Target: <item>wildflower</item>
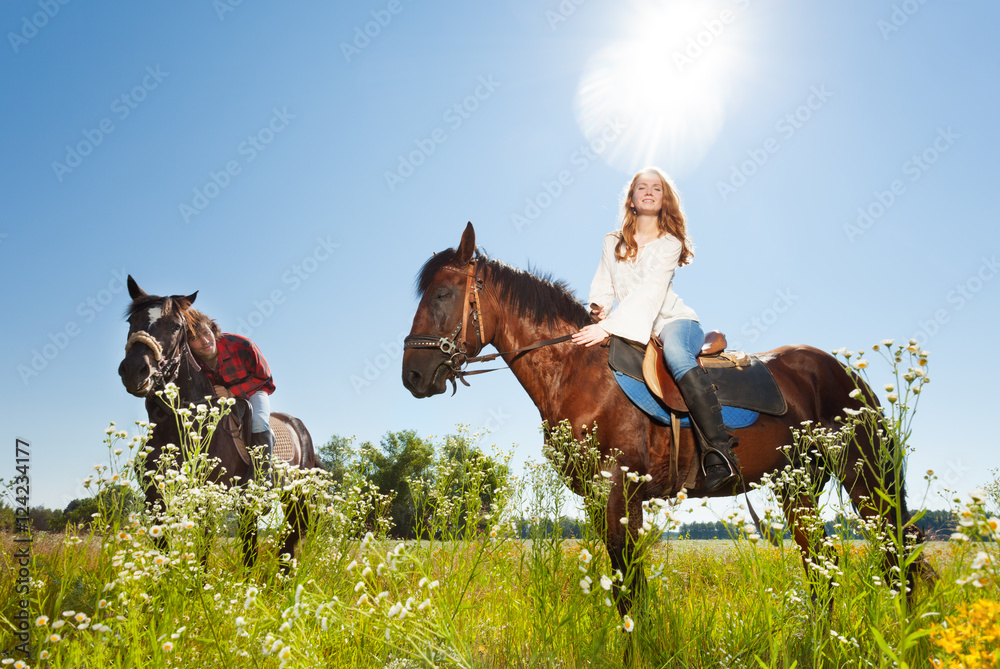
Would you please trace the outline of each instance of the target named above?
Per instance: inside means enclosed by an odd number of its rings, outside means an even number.
[[[590,588],[590,584],[586,578],[579,580],[579,585],[581,589],[585,595],[589,595],[591,591]]]
[[[606,597],[605,596],[604,603],[607,607],[611,607],[612,606],[612,602],[610,598]]]
[[[346,570],[349,571],[349,572],[353,570],[358,564],[356,560],[353,560],[347,565]]]
[[[57,643],[61,640],[61,636],[57,633],[53,633],[48,636],[47,639],[48,642],[53,644]]]
[[[867,368],[868,364],[867,360],[862,359],[858,359],[851,365],[856,369],[861,370]]]
[[[603,470],[602,469],[601,474],[604,478],[609,479],[612,477],[612,473],[608,471]]]
[[[354,592],[358,592],[363,589],[366,585],[364,581],[359,581],[354,588]]]
[[[607,591],[611,589],[612,583],[612,579],[606,575],[602,575],[600,581],[602,588]]]
[[[687,499],[687,494],[686,489],[682,489],[677,493],[676,498],[678,502],[681,502]]]
[[[581,561],[585,564],[589,564],[592,560],[592,556],[590,552],[585,548],[583,548],[580,553],[579,557]]]
[[[969,492],[969,496],[974,504],[983,504],[985,500],[985,492],[981,489],[975,489]]]
[[[167,653],[171,652],[174,648],[174,644],[169,641],[165,641],[162,646],[162,650]]]
[[[635,624],[629,615],[625,615],[623,619],[622,629],[626,632],[629,633],[633,632],[635,628]]]
[[[849,397],[856,399],[862,395],[861,390],[857,388],[856,388],[849,393]]]
[[[418,583],[418,588],[423,588],[429,581],[430,580],[426,577],[422,577]]]
[[[896,393],[889,393],[887,397],[888,401],[893,404],[898,400],[898,394]]]
[[[627,473],[629,471],[629,467],[625,466],[621,466],[620,469],[623,473]]]
[[[638,482],[640,478],[638,474],[634,472],[628,472],[627,477],[633,482]]]
[[[40,616],[35,620],[35,625],[40,627],[43,626],[47,625],[48,621],[49,620],[47,616]]]
[[[422,611],[430,607],[431,603],[430,602],[430,598],[426,599],[417,606],[418,610]]]
[[[158,525],[153,525],[149,530],[149,535],[152,537],[157,538],[163,535],[162,527]]]
[[[291,654],[291,646],[285,646],[280,650],[278,654],[278,658],[284,661],[288,659]]]
[[[978,570],[992,566],[992,560],[991,556],[984,552],[980,551],[972,562],[971,567],[974,570]]]

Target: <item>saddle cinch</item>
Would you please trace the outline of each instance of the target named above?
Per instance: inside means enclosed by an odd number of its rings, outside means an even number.
[[[232,437],[241,459],[249,465],[251,461],[247,446],[251,441],[251,408],[248,400],[238,398],[232,409],[220,423],[218,429],[223,429]],[[275,437],[273,458],[288,462],[290,466],[298,467],[302,460],[302,445],[295,430],[284,420],[285,414],[271,412],[269,419],[269,425]],[[222,386],[215,386],[216,398],[230,398],[234,397],[228,389]]]
[[[760,359],[741,351],[728,351],[726,339],[722,332],[710,331],[707,335],[697,360],[707,372],[711,381],[716,387],[720,404],[772,415],[783,415],[787,409],[785,401],[771,373]],[[610,342],[609,363],[613,369],[645,383],[648,389],[668,407],[676,412],[687,413],[688,409],[675,382],[663,361],[662,345],[655,335],[645,346],[613,335]]]

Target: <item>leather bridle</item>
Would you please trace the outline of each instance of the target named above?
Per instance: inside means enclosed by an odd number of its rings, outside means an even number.
[[[469,357],[470,342],[478,353],[487,343],[485,337],[486,332],[480,292],[485,293],[485,258],[478,253],[462,268],[447,265],[443,268],[467,276],[462,302],[463,306],[463,314],[453,331],[446,337],[434,335],[409,335],[404,340],[404,349],[418,348],[439,350],[447,357],[447,361],[438,366],[431,381],[431,385],[435,382],[439,373],[446,368],[452,372],[453,395],[457,388],[455,377],[468,387],[466,376],[495,371],[500,368],[471,371],[464,371],[467,365],[476,362],[487,362],[508,354],[519,354],[541,347],[568,341],[573,335],[567,335],[539,342],[511,351],[499,352],[483,356]],[[476,339],[472,340],[467,333],[470,321],[474,327]],[[471,272],[465,269],[472,264]]]
[[[409,335],[404,340],[404,349],[419,348],[439,349],[447,358],[447,362],[440,365],[434,376],[443,368],[450,369],[464,385],[470,385],[464,380],[465,375],[479,372],[465,372],[463,368],[471,362],[479,361],[479,358],[470,358],[469,353],[471,346],[477,346],[476,351],[481,350],[485,345],[485,329],[480,297],[480,291],[485,289],[484,275],[485,271],[485,264],[482,257],[478,254],[464,267],[460,268],[449,265],[444,269],[465,275],[466,279],[462,300],[463,308],[462,316],[453,330],[447,337],[432,335]],[[475,329],[475,340],[471,339],[467,331],[470,321]],[[466,270],[471,265],[471,271]]]

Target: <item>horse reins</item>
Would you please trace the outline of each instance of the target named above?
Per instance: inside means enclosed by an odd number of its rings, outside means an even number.
[[[455,376],[451,379],[455,390],[454,378],[458,378],[464,385],[469,386],[466,376],[495,371],[499,368],[471,371],[465,371],[466,365],[477,362],[487,362],[506,355],[523,353],[539,348],[568,341],[573,335],[566,335],[534,343],[530,345],[509,351],[499,352],[482,356],[469,357],[470,338],[466,333],[470,320],[474,325],[476,339],[472,341],[473,346],[478,344],[478,351],[485,347],[485,324],[480,295],[480,291],[485,292],[485,259],[477,253],[476,257],[465,266],[474,265],[472,272],[466,271],[464,267],[444,266],[447,270],[460,273],[467,277],[463,298],[463,314],[457,325],[447,338],[433,335],[409,335],[404,340],[404,349],[415,348],[425,348],[438,349],[449,359],[435,373],[446,367],[452,371]]]

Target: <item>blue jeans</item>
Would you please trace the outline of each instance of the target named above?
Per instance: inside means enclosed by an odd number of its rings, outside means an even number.
[[[265,392],[259,391],[250,395],[248,399],[251,406],[251,432],[257,433],[270,431],[269,421],[270,409],[269,395]]]
[[[698,365],[696,358],[705,341],[705,335],[699,321],[688,319],[679,319],[667,323],[658,335],[662,343],[665,363],[673,378],[677,381],[689,371]]]

